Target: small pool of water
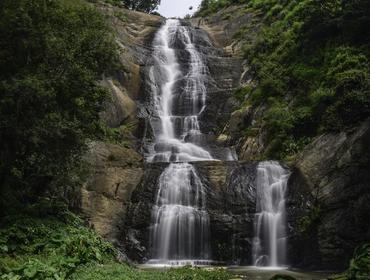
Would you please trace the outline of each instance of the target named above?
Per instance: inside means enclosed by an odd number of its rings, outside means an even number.
[[[264,268],[249,266],[232,266],[227,268],[230,272],[241,277],[238,277],[242,279],[255,280],[268,280],[272,277],[277,274],[289,275],[299,280],[322,280],[327,279],[328,276],[333,274],[332,272],[320,271],[304,271],[292,269],[288,269],[283,267],[268,267]]]

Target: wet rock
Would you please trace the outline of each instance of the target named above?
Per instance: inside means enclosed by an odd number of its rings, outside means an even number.
[[[239,86],[239,81],[241,74],[241,65],[242,61],[238,58],[234,58],[227,55],[224,51],[214,47],[207,33],[201,29],[190,28],[189,32],[196,47],[207,67],[204,79],[207,90],[206,108],[199,117],[200,128],[203,133],[207,135],[208,144],[212,146],[216,139],[215,135],[220,133],[227,122],[231,113],[236,109],[237,103],[233,95],[234,90]],[[140,104],[148,110],[147,118],[148,117],[152,126],[157,126],[157,114],[151,94],[153,87],[157,87],[160,85],[155,85],[150,78],[150,69],[153,62],[148,57],[146,66],[142,68],[142,80]],[[187,111],[189,106],[193,106],[188,96],[183,93],[187,85],[185,79],[178,79],[174,87],[175,95],[173,99],[176,110],[172,113],[178,115],[182,115]],[[180,69],[183,73],[187,73],[190,66],[190,57],[189,52],[185,50],[183,45],[174,45]],[[151,135],[143,135],[144,140],[144,145],[150,145]],[[180,23],[186,27],[191,25],[189,21],[184,20]],[[154,73],[156,82],[162,77],[157,73]],[[144,149],[149,149],[149,146]]]
[[[128,213],[124,220],[125,226],[121,233],[121,240],[123,241],[125,249],[130,259],[137,262],[142,263],[150,258],[150,236],[151,216],[151,212],[156,200],[157,185],[159,176],[168,165],[167,163],[157,163],[155,164],[145,164],[145,172],[140,182],[137,187],[133,192]]]
[[[368,242],[370,234],[370,207],[368,202],[370,198],[370,150],[369,146],[370,140],[370,121],[365,121],[364,123],[352,131],[335,134],[328,134],[320,136],[301,153],[297,161],[295,169],[289,181],[288,209],[290,209],[289,222],[291,232],[290,253],[293,264],[307,267],[308,266],[320,267],[328,269],[343,269],[347,266],[355,247],[363,243]],[[318,214],[314,215],[317,210]]]
[[[270,280],[295,280],[297,279],[289,275],[279,274],[274,275],[271,279],[270,277]]]
[[[251,241],[253,236],[253,215],[255,211],[255,188],[254,184],[255,178],[256,164],[252,163],[224,162],[199,162],[193,163],[206,190],[207,208],[210,218],[210,229],[212,253],[212,259],[229,263],[250,264]],[[167,163],[154,163],[145,165],[145,173],[140,184],[133,193],[125,225],[126,230],[122,234],[128,256],[136,262],[144,262],[150,258],[150,238],[151,212],[156,199],[158,179],[160,175],[168,165]]]
[[[109,88],[112,97],[105,101],[105,109],[100,115],[102,120],[110,127],[118,127],[126,122],[132,121],[131,122],[135,121],[136,117],[136,113],[137,107],[135,102],[130,98],[125,90],[118,85],[117,85],[110,79],[105,79],[102,83],[105,87]]]
[[[103,120],[110,127],[118,127],[124,123],[137,120],[137,107],[135,103],[140,99],[140,95],[142,80],[141,75],[142,69],[151,55],[151,43],[156,32],[163,22],[163,18],[157,16],[125,9],[105,3],[100,2],[95,5],[106,17],[112,28],[119,50],[119,62],[121,66],[121,70],[117,70],[108,77],[104,78],[102,84],[107,87],[111,94],[111,98],[106,101],[105,110],[101,115]]]

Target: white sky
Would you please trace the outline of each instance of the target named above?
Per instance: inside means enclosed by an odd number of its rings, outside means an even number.
[[[166,17],[183,17],[187,14],[191,14],[195,12],[200,4],[202,0],[161,0],[161,4],[159,7],[158,12],[162,15]],[[189,9],[190,6],[193,6],[193,10],[191,12]]]

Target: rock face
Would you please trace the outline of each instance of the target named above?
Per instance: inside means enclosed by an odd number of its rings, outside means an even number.
[[[223,50],[215,47],[208,34],[203,29],[195,28],[190,31],[192,39],[207,67],[206,83],[207,95],[205,111],[201,115],[199,120],[201,131],[208,136],[207,142],[212,146],[215,146],[216,135],[220,134],[228,121],[231,113],[236,109],[237,102],[233,94],[234,90],[239,86],[239,80],[241,73],[241,60],[237,57],[232,57]],[[154,85],[150,78],[150,70],[153,65],[152,59],[148,58],[145,67],[142,68],[142,76],[144,80],[142,84],[138,118],[142,120],[141,121],[144,133],[143,138],[147,141],[142,144],[145,153],[149,150],[145,150],[152,139],[152,132],[150,126],[144,124],[149,122],[156,122],[157,117],[154,106],[154,101],[152,97],[152,89]],[[183,46],[178,46],[176,53],[178,59],[181,66],[181,71],[186,72],[189,66],[190,60],[189,53],[185,51]],[[177,91],[182,93],[182,88],[185,87],[184,80],[180,80],[176,82]],[[180,23],[185,26],[193,23],[184,20]]]
[[[242,26],[250,26],[251,28],[247,38],[243,39],[253,40],[256,36],[259,25],[255,20],[254,15],[246,11],[245,5],[234,5],[221,10],[205,18],[196,18],[190,19],[193,25],[203,29],[209,34],[216,47],[223,48],[225,52],[232,56],[241,57],[242,55],[242,48],[241,41],[237,39],[237,35]]]
[[[117,245],[121,244],[120,234],[123,229],[124,220],[131,198],[131,194],[140,182],[144,173],[142,161],[142,157],[137,153],[131,149],[121,147],[116,145],[99,142],[95,142],[90,144],[90,151],[86,156],[86,160],[90,165],[89,169],[91,173],[87,182],[82,186],[81,193],[81,209],[83,214],[91,226],[100,234]]]
[[[137,103],[140,99],[142,95],[141,90],[142,79],[141,72],[151,54],[151,45],[154,35],[161,25],[163,21],[161,17],[140,12],[132,11],[114,6],[102,2],[98,2],[97,6],[107,18],[109,23],[112,27],[119,50],[119,60],[122,70],[118,70],[109,77],[103,79],[102,84],[108,88],[112,96],[106,103],[104,112],[102,112],[101,116],[108,126],[115,128],[120,126],[129,122],[137,125]]]
[[[143,262],[150,258],[150,230],[151,214],[157,191],[157,179],[168,163],[146,164],[142,159],[152,135],[148,119],[152,116],[150,93],[151,85],[147,78],[148,70],[151,65],[151,41],[164,19],[159,17],[121,9],[105,4],[96,4],[110,21],[120,49],[120,60],[123,68],[101,82],[111,91],[113,97],[106,104],[106,109],[101,116],[108,126],[115,128],[130,125],[126,146],[98,142],[92,143],[86,159],[90,166],[90,175],[81,192],[81,211],[92,226],[102,235],[116,244],[134,261]],[[226,9],[206,19],[194,19],[186,23],[199,27],[192,35],[208,66],[207,99],[207,108],[201,120],[201,130],[210,136],[214,147],[234,145],[239,158],[248,162],[198,162],[194,165],[207,191],[207,207],[211,221],[211,236],[213,259],[221,262],[237,264],[251,264],[251,249],[256,196],[255,184],[256,164],[253,160],[259,159],[268,148],[265,144],[266,135],[261,124],[259,129],[246,133],[241,129],[260,122],[265,112],[265,107],[252,108],[245,106],[238,110],[241,105],[232,92],[241,85],[255,86],[247,64],[241,57],[241,45],[236,36],[240,25],[248,26],[251,32],[245,40],[254,40],[254,35],[259,27],[253,15],[245,13],[242,6]],[[320,136],[301,153],[292,167],[292,174],[288,183],[288,196],[287,205],[289,230],[288,255],[292,266],[332,269],[342,269],[346,267],[355,247],[363,242],[369,242],[370,206],[370,162],[370,122],[367,121],[352,131]],[[178,57],[185,63],[188,57],[180,52]]]
[[[370,168],[369,163],[370,158],[369,149],[369,120],[351,131],[334,134],[321,135],[300,154],[295,162],[290,164],[293,172],[289,181],[289,195],[287,209],[289,213],[289,228],[290,234],[289,251],[290,261],[293,266],[322,268],[327,269],[342,269],[346,268],[356,246],[370,241],[370,224],[368,199],[370,190],[369,173]],[[270,148],[267,143],[267,131],[264,127],[264,115],[267,109],[263,106],[252,107],[239,103],[239,109],[232,113],[221,134],[218,135],[218,140],[224,144],[234,146],[240,160],[250,161],[264,158]],[[243,6],[233,6],[222,10],[205,18],[192,19],[193,23],[208,32],[215,45],[223,49],[230,55],[234,57],[240,57],[242,43],[253,42],[260,27],[258,16],[248,13]],[[240,86],[253,89],[257,82],[253,78],[248,67],[248,61],[242,61],[241,66]],[[238,29],[249,30],[243,38],[238,37]],[[244,129],[253,126],[253,130]]]
[[[209,35],[214,45],[223,50],[230,57],[238,60],[239,68],[238,77],[234,79],[234,88],[233,97],[236,89],[242,87],[255,88],[257,81],[255,81],[248,65],[248,61],[243,58],[242,46],[254,41],[261,25],[258,15],[252,14],[245,5],[234,5],[221,10],[205,18],[195,18],[191,20],[193,24],[206,31]],[[243,104],[243,100],[238,100],[234,99],[234,109],[229,116],[226,122],[221,123],[224,125],[222,130],[218,131],[217,138],[221,144],[234,147],[240,160],[252,161],[261,159],[267,147],[266,140],[266,133],[263,127],[263,115],[265,111],[265,106],[254,107]],[[253,126],[259,129],[254,128],[254,131],[247,131],[244,129]],[[242,28],[243,38],[239,34]],[[248,96],[244,98],[247,100]]]
[[[86,161],[89,165],[89,176],[81,191],[81,211],[93,228],[104,237],[123,248],[121,237],[127,212],[127,208],[130,204],[132,193],[141,182],[145,172],[142,157],[136,150],[138,143],[139,127],[137,105],[140,98],[141,76],[141,68],[145,65],[146,61],[151,54],[151,42],[157,29],[161,26],[163,18],[156,16],[124,9],[101,2],[97,2],[96,6],[106,17],[112,28],[119,50],[119,61],[122,68],[104,79],[100,82],[111,92],[111,97],[106,101],[105,109],[101,114],[101,118],[109,127],[122,129],[124,137],[119,145],[100,142],[91,143],[89,151],[86,157]]]
[[[193,164],[206,189],[207,207],[210,216],[211,234],[212,259],[226,263],[247,264],[251,262],[250,250],[253,236],[253,217],[255,210],[255,185],[256,163],[220,162],[197,162]],[[150,258],[150,235],[151,213],[158,189],[157,179],[168,164],[164,163],[155,163],[144,166],[146,171],[139,186],[133,192],[125,226],[126,230],[122,234],[129,258],[138,262],[144,262]]]
[[[306,267],[311,266],[329,269],[342,269],[346,267],[353,253],[354,248],[358,245],[369,241],[370,231],[370,206],[369,202],[370,196],[370,121],[366,121],[351,132],[335,134],[329,134],[320,136],[301,153],[289,182],[289,197],[288,201],[290,232],[291,236],[290,249],[291,260],[294,265]]]

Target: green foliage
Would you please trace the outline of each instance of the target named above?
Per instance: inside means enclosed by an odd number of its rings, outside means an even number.
[[[305,216],[301,217],[298,221],[298,231],[302,234],[307,235],[311,234],[312,231],[319,222],[321,216],[322,210],[321,212],[321,207],[317,205],[313,205]]]
[[[67,173],[78,163],[79,157],[85,146],[86,140],[96,138],[100,131],[99,114],[107,92],[97,83],[103,73],[112,69],[116,55],[115,43],[103,16],[93,8],[82,1],[32,0],[3,0],[0,4],[0,85],[0,168],[1,188],[26,192],[30,189],[39,194],[55,178],[68,177]]]
[[[130,9],[146,12],[149,12],[147,13],[154,11],[159,5],[161,1],[162,0],[123,0],[124,6]]]
[[[140,11],[148,13],[155,11],[160,4],[161,0],[104,0],[104,1],[113,5],[116,5],[125,7],[129,9]]]
[[[246,0],[202,0],[200,7],[196,14],[196,16],[206,16],[210,14],[214,13],[220,10],[233,4],[245,3],[248,1]]]
[[[370,279],[370,244],[366,244],[357,248],[355,251],[353,259],[350,262],[350,266],[347,272],[347,274],[348,280],[361,280]]]
[[[119,20],[123,22],[127,22],[128,20],[127,16],[121,11],[115,11],[114,14],[115,17],[119,19]]]
[[[224,270],[220,269],[212,271],[208,271],[200,268],[192,268],[188,267],[176,269],[170,269],[164,272],[154,271],[140,271],[140,272],[125,265],[114,263],[109,263],[102,266],[97,266],[93,264],[87,265],[82,267],[72,276],[71,280],[88,280],[92,279],[97,280],[175,280],[227,280],[231,278],[231,275]]]
[[[332,275],[327,280],[361,280],[370,279],[370,244],[365,244],[355,249],[354,255],[350,262],[349,267],[346,272],[340,274]]]
[[[250,86],[246,86],[244,87],[243,87],[236,89],[234,93],[234,97],[241,103],[243,103],[246,97],[252,92],[252,88]]]
[[[128,123],[126,124],[121,126],[117,128],[113,128],[105,127],[101,128],[103,129],[104,137],[105,141],[128,148],[132,148],[132,144],[129,140],[137,126],[137,124],[135,123]]]
[[[356,125],[370,116],[370,84],[369,80],[370,70],[369,59],[370,31],[364,27],[370,24],[370,2],[365,0],[339,1],[335,0],[325,1],[308,0],[298,1],[271,0],[231,1],[208,0],[201,3],[200,15],[208,15],[233,4],[245,3],[247,7],[246,12],[255,18],[242,27],[233,37],[244,43],[244,55],[258,85],[246,94],[239,90],[235,93],[236,98],[244,100],[255,107],[262,105],[267,108],[264,119],[268,135],[268,149],[265,154],[269,157],[282,158],[289,157],[300,150],[315,136],[324,132],[343,131]],[[250,40],[250,30],[257,33],[256,39]],[[259,26],[250,26],[258,22]]]
[[[92,262],[97,263],[101,263],[107,260],[114,261],[115,251],[112,245],[104,241],[91,230],[84,227],[81,220],[69,212],[61,205],[41,204],[34,205],[28,209],[23,209],[28,213],[32,213],[32,216],[23,214],[8,216],[2,223],[2,228],[0,232],[0,271],[3,275],[1,279],[31,279],[35,280],[54,279],[56,280],[68,278],[78,266]]]
[[[20,213],[7,216],[0,220],[0,279],[9,280],[60,280],[64,279],[79,280],[89,279],[100,280],[168,280],[178,279],[183,280],[225,280],[230,279],[229,273],[222,269],[217,269],[213,271],[187,267],[179,269],[171,269],[163,272],[157,271],[140,271],[116,260],[117,253],[111,244],[105,241],[92,230],[84,226],[83,222],[80,218],[68,211],[66,205],[58,201],[44,199],[35,204],[30,205],[21,210]]]

